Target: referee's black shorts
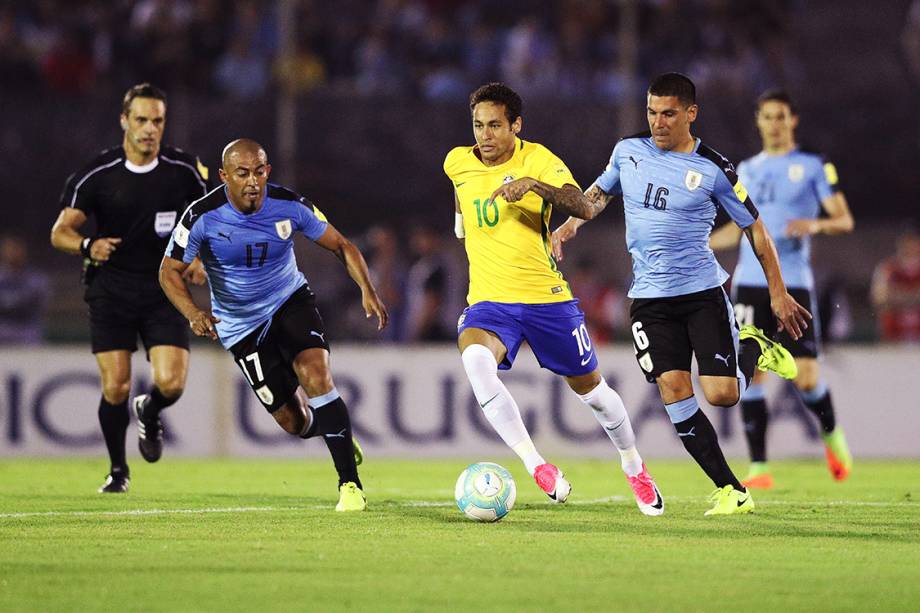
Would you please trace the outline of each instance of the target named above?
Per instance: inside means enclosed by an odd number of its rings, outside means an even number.
[[[107,273],[103,268],[95,277],[86,291],[85,299],[89,307],[92,353],[98,353],[116,350],[136,351],[139,335],[147,353],[153,346],[166,345],[189,349],[190,325],[168,300],[156,280],[148,278],[139,279],[126,275]]]

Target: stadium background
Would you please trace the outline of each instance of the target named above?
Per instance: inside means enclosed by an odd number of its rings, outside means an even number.
[[[130,84],[147,79],[165,88],[170,96],[165,142],[196,152],[214,172],[221,147],[232,138],[249,135],[268,147],[276,178],[311,197],[335,223],[364,248],[376,273],[390,272],[397,323],[380,346],[358,307],[357,293],[336,261],[309,244],[298,245],[299,260],[317,293],[335,345],[334,370],[349,386],[357,421],[373,424],[369,450],[382,454],[460,455],[480,451],[499,455],[504,450],[467,409],[471,398],[450,341],[426,342],[411,332],[414,307],[425,289],[419,262],[427,258],[449,273],[439,298],[445,322],[454,320],[463,303],[463,253],[451,236],[451,192],[440,165],[450,146],[471,142],[466,96],[484,80],[505,80],[525,97],[524,138],[544,143],[566,161],[584,187],[599,173],[617,137],[644,129],[643,91],[649,77],[664,70],[683,70],[697,81],[702,112],[695,133],[736,162],[760,148],[752,119],[754,97],[767,86],[786,85],[800,104],[799,140],[835,160],[858,227],[852,236],[815,238],[814,258],[829,346],[827,365],[844,424],[852,424],[851,437],[855,454],[918,456],[916,401],[896,384],[920,373],[917,345],[878,344],[876,314],[868,295],[874,269],[894,251],[896,236],[918,221],[920,131],[913,113],[920,97],[920,3],[903,0],[878,2],[769,0],[676,2],[379,0],[232,2],[206,0],[0,2],[0,163],[5,179],[2,234],[25,240],[30,273],[48,282],[31,312],[41,325],[41,347],[3,346],[0,360],[2,455],[97,454],[104,448],[95,427],[96,370],[90,353],[77,259],[52,251],[47,238],[65,178],[100,149],[121,142],[117,119],[121,94]],[[239,379],[225,353],[199,341],[193,348],[189,393],[168,416],[175,420],[173,452],[192,455],[281,453],[297,458],[303,448],[279,442],[260,413],[247,413],[225,383]],[[622,316],[630,263],[623,247],[622,213],[613,207],[587,228],[562,267],[579,293],[598,293],[601,313],[590,315],[608,375],[620,383],[631,411],[656,410],[634,365]],[[569,399],[526,359],[512,376],[512,388],[548,390],[529,401],[528,413],[541,422],[535,440],[563,452],[599,454],[608,450],[582,432],[594,422],[573,403],[562,423],[556,417]],[[771,438],[779,455],[817,455],[814,428],[787,389],[776,388],[790,403]],[[640,428],[640,442],[652,456],[682,455],[660,412],[661,427]],[[730,455],[745,455],[736,415],[728,411],[718,419]],[[885,412],[887,429],[871,425],[866,409]],[[395,237],[397,248],[387,253],[383,236]],[[735,257],[720,253],[724,268],[731,270]],[[136,361],[138,389],[146,372]]]

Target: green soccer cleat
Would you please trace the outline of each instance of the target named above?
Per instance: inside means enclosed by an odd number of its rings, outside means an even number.
[[[334,510],[341,512],[362,511],[366,510],[366,499],[362,490],[358,488],[354,482],[346,482],[339,487],[340,498]]]
[[[825,444],[825,453],[829,469],[834,479],[838,481],[846,480],[851,470],[853,461],[842,427],[838,426],[829,434],[821,434]]]
[[[739,339],[744,340],[749,338],[754,340],[761,346],[761,355],[758,359],[757,367],[762,371],[771,371],[785,379],[794,380],[798,373],[796,362],[792,355],[779,343],[766,336],[762,330],[752,325],[748,324],[741,327],[739,333]]]
[[[750,492],[741,492],[734,489],[732,485],[727,485],[712,492],[709,500],[715,502],[714,506],[709,510],[705,512],[704,516],[738,514],[749,513],[754,510],[754,502]]]
[[[355,462],[356,466],[361,465],[363,462],[364,457],[363,450],[360,445],[356,438],[353,435],[352,439],[353,447]]]

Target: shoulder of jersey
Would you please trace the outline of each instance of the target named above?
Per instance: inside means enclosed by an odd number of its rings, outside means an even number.
[[[191,228],[191,226],[207,213],[228,204],[223,184],[214,188],[201,198],[192,202],[182,214],[181,221],[187,228]]]
[[[799,146],[796,151],[797,154],[808,157],[814,158],[817,162],[821,163],[828,162],[827,157],[823,153],[816,149],[811,148],[806,146]]]
[[[642,132],[620,138],[620,142],[624,141],[633,140],[638,140],[651,138],[651,132],[647,130]]]
[[[117,167],[119,163],[124,161],[125,155],[121,146],[117,146],[102,151],[98,154],[71,176],[72,180],[79,181],[91,174],[95,174],[108,168]]]
[[[697,152],[698,155],[709,161],[719,168],[721,172],[730,177],[736,174],[735,166],[727,158],[717,151],[702,142],[700,142]]]
[[[319,210],[311,200],[288,188],[277,184],[268,183],[267,188],[267,197],[276,200],[299,204],[309,210],[322,221],[328,221],[324,214]]]
[[[449,151],[445,158],[443,166],[445,173],[449,176],[459,171],[464,163],[466,162],[474,147],[472,146],[461,146],[453,148]]]
[[[209,176],[209,170],[201,161],[199,157],[195,155],[178,148],[166,145],[162,145],[159,156],[168,162],[175,163],[188,168],[196,174],[202,179],[208,182]]]

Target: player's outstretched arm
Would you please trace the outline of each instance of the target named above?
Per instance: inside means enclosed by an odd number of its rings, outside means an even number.
[[[826,212],[828,217],[824,219],[794,219],[789,222],[785,230],[787,236],[798,237],[822,233],[827,234],[840,234],[853,232],[855,224],[854,219],[849,209],[847,201],[842,192],[837,192],[822,200],[822,207]]]
[[[195,304],[189,291],[184,276],[190,265],[165,255],[159,269],[159,282],[166,296],[188,321],[193,332],[198,336],[206,336],[216,341],[217,335],[214,324],[221,321],[211,314],[200,309]]]
[[[121,238],[109,237],[102,237],[96,238],[84,237],[79,231],[87,218],[83,211],[73,208],[66,208],[61,211],[52,228],[51,235],[51,244],[57,249],[66,253],[75,254],[81,254],[97,262],[106,262],[121,242]]]
[[[500,196],[508,202],[516,202],[522,199],[527,192],[532,191],[555,207],[558,211],[580,219],[591,219],[601,212],[606,204],[599,206],[597,201],[592,200],[575,185],[568,184],[561,187],[556,187],[529,177],[524,177],[502,185],[492,193],[490,200],[494,200]]]
[[[774,243],[763,223],[762,219],[758,218],[753,224],[744,229],[745,234],[750,242],[764,272],[768,285],[771,302],[771,308],[778,323],[778,331],[786,330],[794,339],[800,338],[807,327],[807,321],[811,319],[811,314],[788,293],[781,274],[778,256]]]
[[[579,228],[587,222],[587,219],[572,216],[554,231],[551,236],[552,249],[554,258],[558,261],[563,261],[563,244],[575,237]],[[596,217],[601,212],[605,209],[613,197],[605,192],[595,184],[588,188],[585,192],[585,197],[590,201],[594,211],[592,217]]]
[[[356,246],[347,239],[330,224],[328,224],[323,234],[315,243],[335,254],[344,264],[349,275],[361,289],[362,295],[362,303],[367,317],[376,316],[378,320],[378,330],[382,330],[388,324],[388,313],[385,306],[380,299],[370,277],[366,261]]]

